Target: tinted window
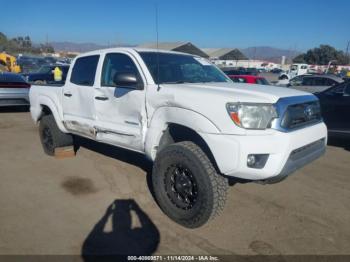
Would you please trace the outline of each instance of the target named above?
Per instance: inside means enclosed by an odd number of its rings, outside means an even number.
[[[93,55],[95,56],[90,56],[78,58],[75,63],[73,68],[71,77],[70,81],[75,84],[85,86],[93,86],[99,57],[98,55]]]
[[[315,85],[314,84],[314,78],[310,77],[305,77],[303,80],[302,85],[311,86]]]
[[[140,79],[136,65],[134,63],[130,57],[124,54],[112,53],[106,55],[103,66],[101,82],[101,85],[106,86],[116,86],[114,82],[114,78],[116,73],[132,73],[136,75]]]
[[[327,84],[327,79],[323,78],[315,78],[314,81],[314,85],[317,86],[326,86]]]
[[[325,79],[325,86],[331,86],[337,84],[337,82],[331,79]]]
[[[290,80],[290,85],[295,86],[301,85],[303,80],[303,77],[301,76],[297,76]]]

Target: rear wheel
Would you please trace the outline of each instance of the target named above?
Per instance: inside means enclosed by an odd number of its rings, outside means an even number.
[[[73,139],[72,135],[64,133],[59,129],[53,116],[54,115],[47,115],[43,116],[40,122],[39,128],[39,132],[40,138],[44,151],[47,155],[53,156],[55,152],[55,148],[74,145],[73,144]]]
[[[157,156],[154,165],[152,175],[152,180],[156,199],[164,213],[177,223],[189,228],[196,228],[201,226],[214,217],[223,210],[228,186],[227,179],[217,173],[209,159],[199,146],[191,142],[187,141],[170,145],[161,150]]]

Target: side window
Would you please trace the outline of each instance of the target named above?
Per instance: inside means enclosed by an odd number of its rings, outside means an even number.
[[[293,86],[298,86],[302,84],[303,78],[302,76],[297,76],[290,80],[290,85]]]
[[[314,85],[317,86],[326,86],[327,80],[326,78],[318,77],[319,78],[314,78]]]
[[[128,55],[119,53],[111,53],[106,55],[103,66],[101,80],[101,85],[104,86],[111,86],[113,87],[117,85],[114,82],[115,75],[118,73],[131,73],[136,75],[138,79],[139,83],[141,78],[140,78],[138,70],[136,66],[132,60]]]
[[[337,84],[337,82],[331,79],[326,79],[325,84],[325,86],[332,86],[336,84]]]
[[[311,86],[315,85],[314,84],[314,78],[310,77],[305,77],[303,80],[303,81],[302,85]]]
[[[93,55],[95,56],[90,56],[82,57],[77,59],[72,70],[72,74],[70,80],[73,83],[77,85],[86,86],[93,86],[95,78],[96,70],[99,58],[99,55]]]

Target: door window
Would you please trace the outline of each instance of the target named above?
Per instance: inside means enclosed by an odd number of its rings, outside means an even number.
[[[309,86],[313,86],[314,84],[314,78],[310,77],[305,77],[303,80],[303,81],[302,85]]]
[[[303,78],[302,76],[297,76],[290,80],[290,85],[293,86],[300,86],[302,84]]]
[[[93,55],[95,56],[90,56],[82,57],[77,59],[72,70],[72,73],[70,81],[75,84],[77,85],[86,86],[93,86],[95,78],[97,65],[99,59],[99,55]]]
[[[130,57],[127,55],[119,53],[111,53],[106,55],[104,62],[102,71],[101,84],[103,86],[108,86],[115,87],[116,85],[114,82],[114,78],[117,73],[129,73],[133,74],[137,76],[139,82],[140,82],[140,78],[137,67]]]

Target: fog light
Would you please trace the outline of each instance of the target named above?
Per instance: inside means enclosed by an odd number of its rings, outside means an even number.
[[[268,159],[269,155],[270,154],[249,154],[247,158],[247,166],[251,168],[261,169],[264,168],[265,165]]]
[[[256,159],[255,155],[248,155],[247,160],[247,165],[250,167],[254,166],[255,162],[256,164]]]

